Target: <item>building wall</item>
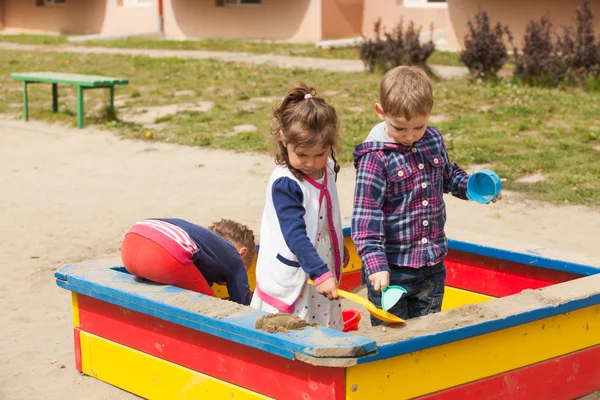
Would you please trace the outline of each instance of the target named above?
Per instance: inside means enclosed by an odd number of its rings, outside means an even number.
[[[406,0],[264,0],[259,7],[218,7],[215,0],[164,0],[164,28],[167,38],[232,38],[310,41],[372,35],[374,22],[380,17],[386,29],[392,29],[402,17],[406,25],[410,20],[422,28],[423,34],[430,31],[430,24],[434,23],[434,38],[439,49],[458,49],[467,33],[467,23],[479,9],[487,10],[493,22],[500,21],[508,25],[513,33],[517,47],[521,45],[526,26],[531,18],[537,19],[546,14],[557,27],[572,23],[577,5],[581,4],[581,0],[447,0],[449,8],[409,7],[404,4]],[[40,7],[35,5],[35,0],[0,0],[0,29],[11,28],[33,31],[86,34],[125,34],[150,33],[158,30],[158,19],[157,0],[150,0],[149,6],[134,7],[119,5],[123,0],[68,0],[64,6]],[[600,32],[600,0],[592,0],[596,32]]]
[[[5,5],[5,0],[0,0],[0,30],[4,29],[5,27],[4,23],[5,19],[5,9],[6,3]]]
[[[417,7],[406,7],[403,0],[365,0],[365,4],[362,31],[365,36],[372,36],[374,23],[379,18],[381,18],[383,26],[392,31],[402,17],[405,29],[409,21],[413,21],[417,27],[422,26],[422,33],[426,33],[430,32],[430,24],[434,23],[434,40],[440,49],[458,49],[459,45],[457,41],[456,34],[447,8]]]
[[[216,0],[164,0],[165,33],[168,38],[197,38],[262,39],[304,41],[315,41],[321,39],[321,0],[264,0],[260,6],[234,7],[220,7],[216,5]]]
[[[356,37],[362,35],[362,28],[365,4],[365,0],[322,0],[322,39],[334,39]]]
[[[487,11],[493,24],[499,21],[508,26],[514,37],[515,45],[521,47],[526,26],[531,19],[538,20],[545,15],[551,20],[558,32],[562,32],[560,25],[571,25],[575,17],[575,10],[578,5],[582,4],[583,0],[530,0],[526,1],[518,0],[447,0],[449,5],[449,15],[458,36],[462,40],[467,33],[467,23],[480,9]],[[600,34],[600,0],[590,0],[594,16],[595,32]]]
[[[158,0],[147,1],[143,6],[127,6],[117,0],[104,0],[107,4],[106,15],[101,33],[106,34],[132,34],[151,33],[159,31],[158,14]]]
[[[157,30],[157,12],[154,3],[149,7],[130,7],[118,5],[116,0],[67,0],[66,4],[58,6],[36,6],[35,0],[5,0],[5,26],[24,30],[63,33],[90,34],[100,33],[105,34],[117,34],[148,33]]]

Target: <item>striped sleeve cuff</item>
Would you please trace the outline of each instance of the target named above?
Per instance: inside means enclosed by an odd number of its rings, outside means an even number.
[[[329,278],[333,276],[332,272],[330,271],[327,272],[316,279],[314,281],[314,285],[316,286],[320,284]]]

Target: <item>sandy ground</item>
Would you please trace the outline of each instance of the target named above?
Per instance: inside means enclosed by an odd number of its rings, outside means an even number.
[[[135,397],[91,378],[79,375],[74,368],[70,295],[55,285],[53,272],[65,263],[118,255],[120,240],[131,224],[145,217],[174,216],[205,224],[222,217],[236,219],[257,229],[263,204],[265,183],[273,167],[271,156],[226,152],[159,143],[123,140],[108,132],[53,127],[36,122],[0,121],[0,335],[0,399],[127,399]],[[453,238],[492,237],[532,248],[555,248],[591,255],[590,260],[600,260],[597,235],[600,224],[600,212],[589,208],[570,206],[555,207],[524,200],[515,194],[506,193],[506,200],[491,206],[484,206],[448,198],[449,233]],[[354,180],[353,167],[345,166],[338,180],[343,215],[350,215]]]

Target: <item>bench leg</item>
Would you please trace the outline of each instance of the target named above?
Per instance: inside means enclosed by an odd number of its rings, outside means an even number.
[[[23,81],[23,94],[24,116],[24,120],[27,121],[28,121],[28,104],[27,85],[27,81]]]
[[[78,124],[78,128],[81,129],[84,127],[84,91],[83,87],[79,86],[77,86],[77,108]]]
[[[113,111],[114,109],[114,86],[110,86],[110,106]]]
[[[58,84],[54,83],[52,85],[52,90],[53,112],[58,112],[58,90],[57,85]]]

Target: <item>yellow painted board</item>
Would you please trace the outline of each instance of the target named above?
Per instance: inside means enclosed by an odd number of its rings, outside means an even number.
[[[349,368],[346,373],[346,398],[351,400],[379,398],[408,399],[442,390],[526,366],[600,344],[600,304],[571,312],[471,338],[391,358],[358,365]]]
[[[81,348],[83,373],[91,376],[127,391],[148,399],[243,399],[270,399],[263,395],[164,360],[116,343],[81,330]]]
[[[444,297],[442,305],[442,311],[444,311],[463,306],[467,304],[475,304],[484,302],[495,299],[494,297],[482,294],[446,286],[445,291]]]
[[[357,251],[354,243],[351,237],[344,237],[344,243],[348,249],[350,257],[349,262],[347,266],[343,268],[342,273],[346,273],[362,269],[362,263]]]
[[[79,313],[78,300],[78,294],[75,292],[71,292],[72,302],[72,311],[74,327],[79,329],[80,325]]]

